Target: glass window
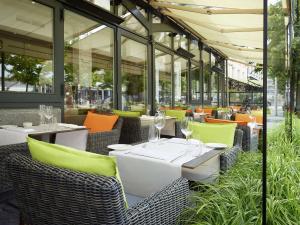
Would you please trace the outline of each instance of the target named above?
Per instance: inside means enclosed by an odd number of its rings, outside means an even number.
[[[187,97],[187,85],[188,66],[188,62],[187,60],[177,56],[175,56],[174,65],[174,77],[175,101],[175,106],[181,106],[186,105]]]
[[[191,100],[194,101],[200,101],[200,70],[198,65],[192,64],[191,67],[191,75],[190,73],[191,79]]]
[[[171,44],[172,40],[171,33],[167,32],[157,32],[153,33],[153,35],[154,41],[162,44],[170,48],[171,48]]]
[[[0,3],[0,14],[2,19],[0,21],[0,58],[1,68],[0,80],[4,81],[1,86],[0,90],[5,91],[40,93],[53,93],[54,72],[53,65],[53,9],[33,1],[23,0],[2,0]]]
[[[145,112],[145,105],[147,102],[147,50],[147,46],[126,37],[122,37],[121,40],[121,65],[122,87],[122,109],[126,110]]]
[[[155,15],[153,15],[152,18],[152,23],[157,23],[155,24],[161,23],[161,18]]]
[[[200,59],[200,52],[198,44],[198,41],[196,40],[191,40],[190,47],[190,52],[196,56],[192,58],[194,59],[193,60],[199,61]]]
[[[130,30],[141,35],[146,36],[148,35],[148,33],[145,27],[135,18],[133,14],[132,14],[121,4],[119,5],[118,6],[118,16],[122,17],[125,21],[120,25],[122,26],[129,29]],[[143,10],[141,13],[143,14]]]
[[[188,40],[186,36],[187,35],[181,35],[177,34],[174,38],[174,48],[175,50],[181,47],[182,48],[186,50],[188,50]]]
[[[167,107],[171,106],[172,98],[172,83],[171,68],[172,64],[171,59],[171,55],[170,55],[158,50],[155,50],[155,91],[156,105],[157,103],[161,106],[165,106]]]
[[[218,105],[218,93],[219,89],[218,91],[219,83],[219,74],[215,72],[212,72],[211,77],[211,101],[212,105]]]
[[[113,0],[85,0],[93,4],[111,12],[113,12]]]
[[[211,71],[210,64],[210,53],[204,50],[202,51],[203,69],[203,85],[204,99],[204,104],[210,104],[210,99],[209,92],[210,86],[209,88],[210,82]]]
[[[86,109],[99,107],[109,109],[113,106],[113,70],[114,34],[112,29],[104,25],[69,11],[65,11],[65,18],[64,45],[65,49],[64,60],[65,84],[65,100],[66,112],[81,109],[82,112]]]

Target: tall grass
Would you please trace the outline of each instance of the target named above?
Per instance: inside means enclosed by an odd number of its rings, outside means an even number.
[[[181,218],[181,223],[190,225],[195,224],[211,224],[215,225],[228,224],[232,225],[251,224],[261,224],[261,207],[262,197],[261,178],[262,158],[261,153],[244,153],[240,154],[237,164],[227,173],[221,176],[219,184],[213,185],[199,185],[201,190],[192,194],[191,198],[192,206],[185,211]],[[281,225],[289,224],[293,225],[300,224],[300,150],[299,145],[300,141],[300,137],[294,129],[294,136],[292,144],[285,133],[284,125],[282,125],[268,135],[268,187],[267,212],[268,224]]]

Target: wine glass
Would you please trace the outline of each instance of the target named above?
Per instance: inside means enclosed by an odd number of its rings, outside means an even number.
[[[192,135],[192,131],[189,126],[189,124],[192,120],[192,118],[190,117],[185,117],[181,122],[180,124],[181,132],[185,135],[187,144],[188,142],[189,135],[190,136]]]
[[[158,130],[158,140],[160,140],[161,129],[164,127],[166,122],[164,113],[160,112],[161,113],[157,113],[155,114],[154,123],[155,126]]]
[[[49,129],[50,127],[50,122],[51,124],[50,120],[52,119],[53,115],[53,106],[45,106],[45,111],[44,115],[47,120],[48,125],[49,123]]]

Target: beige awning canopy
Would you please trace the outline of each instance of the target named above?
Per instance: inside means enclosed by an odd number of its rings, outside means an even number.
[[[186,24],[194,30],[202,40],[206,44],[221,52],[230,59],[244,63],[263,63],[263,0],[180,0],[156,0],[151,2],[152,6],[156,8],[160,8],[162,13],[176,20]]]

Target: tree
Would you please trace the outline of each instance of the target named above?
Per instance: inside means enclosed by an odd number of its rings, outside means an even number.
[[[24,55],[17,55],[11,54],[7,56],[5,70],[12,74],[12,76],[8,79],[20,82],[26,84],[26,92],[28,92],[28,86],[31,85],[36,85],[39,81],[40,74],[43,68],[42,60],[28,56]]]

